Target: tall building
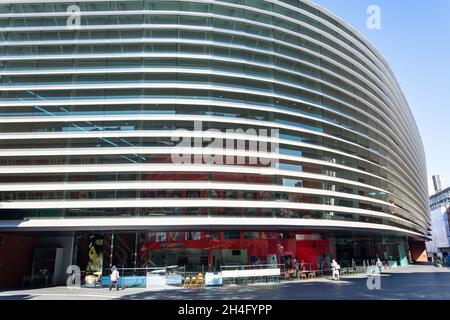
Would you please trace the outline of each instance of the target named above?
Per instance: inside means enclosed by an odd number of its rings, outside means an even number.
[[[291,265],[294,257],[319,269],[335,257],[344,265],[347,261],[380,258],[407,264],[409,251],[413,261],[426,258],[424,241],[429,233],[428,197],[424,150],[412,113],[391,69],[378,51],[353,28],[331,13],[310,2],[294,0],[86,1],[25,0],[0,2],[0,94],[0,226],[3,287],[6,280],[20,282],[23,276],[46,268],[56,283],[64,280],[67,265],[78,265],[84,272],[100,272],[114,264],[123,267],[182,265],[191,270],[237,264],[276,263]]]
[[[442,184],[440,175],[433,175],[432,177],[435,193],[437,193],[442,190]]]
[[[426,242],[428,257],[432,260],[438,257],[442,258],[448,256],[450,252],[450,230],[449,226],[450,204],[450,187],[449,187],[435,193],[435,194],[431,196],[429,201],[431,220],[431,241]]]

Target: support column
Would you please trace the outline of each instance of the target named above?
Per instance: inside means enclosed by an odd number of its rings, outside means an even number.
[[[113,265],[113,255],[114,245],[114,241],[115,235],[113,231],[111,235],[110,252],[110,263],[109,268],[111,269]]]

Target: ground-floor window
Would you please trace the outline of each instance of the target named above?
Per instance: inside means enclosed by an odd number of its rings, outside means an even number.
[[[384,261],[395,261],[399,264],[407,263],[407,252],[406,241],[401,238],[393,238],[353,236],[349,237],[330,235],[325,233],[297,231],[277,232],[240,230],[214,231],[193,231],[153,231],[82,233],[76,234],[74,253],[74,263],[86,272],[99,273],[108,270],[114,265],[121,268],[145,268],[175,266],[182,267],[189,271],[203,272],[208,271],[220,271],[223,266],[238,265],[281,265],[286,268],[294,268],[296,263],[312,270],[325,270],[330,267],[331,260],[336,259],[344,266],[351,266],[353,262],[362,265],[367,263],[371,264],[378,258]]]

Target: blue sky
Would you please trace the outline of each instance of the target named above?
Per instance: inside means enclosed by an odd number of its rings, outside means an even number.
[[[316,3],[336,14],[361,32],[383,55],[391,66],[411,108],[419,128],[426,152],[430,192],[432,191],[431,174],[441,174],[444,186],[450,186],[450,1],[444,0],[312,0]],[[365,24],[369,16],[366,12],[369,5],[377,5],[381,10],[381,30],[369,30]]]

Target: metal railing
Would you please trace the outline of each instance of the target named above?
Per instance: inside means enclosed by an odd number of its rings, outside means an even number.
[[[285,265],[276,263],[272,264],[243,265],[224,265],[220,267],[222,278],[224,275],[224,273],[233,273],[234,270],[234,276],[227,277],[223,278],[223,285],[232,284],[236,284],[240,285],[244,284],[263,283],[267,283],[278,282],[281,280],[285,270]],[[275,270],[279,268],[279,272]]]
[[[299,263],[297,271],[294,266],[285,268],[284,276],[284,280],[300,280],[320,278],[327,277],[332,275],[332,268],[330,264],[326,263]],[[341,264],[341,268],[339,271],[340,276],[344,276],[370,273],[371,269],[375,268],[375,264],[371,265],[369,264],[363,263],[359,265],[354,263],[350,264],[345,263]]]
[[[276,263],[272,264],[242,265],[220,265],[220,275],[223,276],[223,285],[235,284],[240,285],[258,283],[275,283],[280,281],[313,279],[331,276],[332,272],[331,266],[326,263],[299,263],[297,271],[294,266]],[[118,267],[119,275],[118,286],[123,289],[127,287],[147,287],[147,279],[149,275],[159,275],[164,276],[168,285],[183,285],[186,278],[198,277],[199,271],[186,271],[186,266],[165,266],[163,267],[127,268]],[[109,287],[111,270],[105,268],[102,273],[96,273],[81,271],[81,285],[87,287],[96,287],[100,288]],[[370,273],[373,268],[376,268],[375,264],[371,265],[365,263],[361,265],[345,266],[348,264],[341,265],[340,274],[342,276]],[[275,273],[274,269],[280,269]],[[203,276],[206,273],[201,272]],[[252,270],[256,272],[248,272]]]
[[[168,284],[173,285],[173,279],[177,277],[182,279],[186,277],[186,271],[184,266],[166,266],[162,267],[129,268],[118,267],[116,268],[119,273],[118,286],[123,289],[127,287],[147,287],[147,279],[149,275],[164,275]],[[97,273],[82,271],[81,274],[81,285],[87,287],[96,287],[100,288],[105,287],[109,287],[111,271],[110,269],[103,269],[102,273],[96,272]]]

